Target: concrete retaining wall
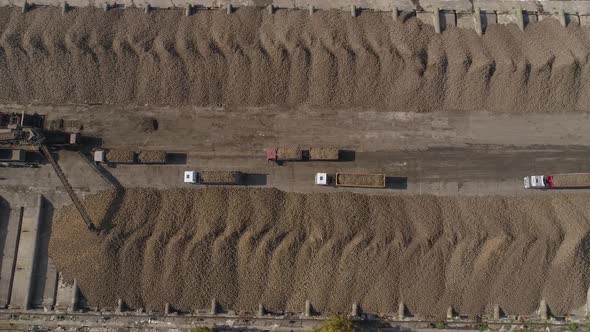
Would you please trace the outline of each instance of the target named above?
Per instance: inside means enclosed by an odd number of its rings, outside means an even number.
[[[25,207],[22,219],[17,252],[10,303],[9,308],[27,310],[30,308],[30,302],[33,289],[33,276],[37,262],[37,253],[38,231],[40,223],[43,200],[40,194],[33,199],[31,198]]]

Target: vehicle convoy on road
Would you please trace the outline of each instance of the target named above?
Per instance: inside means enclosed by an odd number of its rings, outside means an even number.
[[[308,149],[304,149],[297,147],[271,147],[265,150],[267,161],[272,161],[278,164],[287,161],[340,161],[340,150],[335,148],[317,147],[312,147]]]
[[[119,164],[165,164],[169,162],[168,153],[164,151],[156,150],[145,150],[137,151],[125,149],[96,149],[93,153],[93,158],[96,163],[104,163],[108,165]]]
[[[331,176],[326,173],[316,173],[315,184],[324,186],[333,185],[337,187],[352,187],[375,188],[386,188],[386,176],[383,174],[350,173],[338,173],[334,176]]]
[[[199,172],[195,171],[184,171],[184,183],[196,184],[211,185],[238,185],[243,184],[244,173],[237,171],[203,171]]]
[[[590,188],[590,173],[570,173],[566,174],[540,175],[524,176],[524,189],[577,189]]]

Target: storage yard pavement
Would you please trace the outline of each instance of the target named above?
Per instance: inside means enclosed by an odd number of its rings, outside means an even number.
[[[501,194],[524,193],[522,177],[526,175],[590,171],[583,166],[590,165],[590,134],[585,128],[590,127],[590,113],[567,113],[503,114],[479,112],[400,113],[366,109],[352,110],[261,108],[181,108],[88,106],[31,107],[17,106],[2,106],[0,112],[23,111],[48,114],[47,121],[64,119],[65,131],[83,127],[82,134],[102,138],[104,147],[152,150],[157,149],[187,154],[186,165],[121,165],[108,169],[124,187],[167,187],[188,186],[181,181],[185,170],[236,170],[254,174],[248,184],[272,186],[287,191],[325,191],[348,190],[379,193],[483,194]],[[0,187],[6,200],[19,193],[34,192],[57,198],[56,204],[69,203],[59,180],[48,164],[36,169],[3,169],[0,178]],[[287,162],[282,167],[265,161],[265,147],[286,145],[329,146],[356,152],[349,155],[351,161],[331,162]],[[388,177],[388,190],[348,189],[316,186],[313,181],[315,172],[335,173],[336,171],[385,173]],[[59,162],[75,189],[82,195],[107,188],[108,184],[75,152],[61,151],[59,155]],[[157,131],[150,128],[153,120],[157,121]]]

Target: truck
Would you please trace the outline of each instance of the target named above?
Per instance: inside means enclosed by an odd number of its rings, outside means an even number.
[[[238,171],[203,171],[199,172],[195,171],[184,171],[184,183],[196,184],[211,185],[238,185],[242,184],[243,180],[244,174]]]
[[[590,188],[590,173],[570,173],[566,174],[540,175],[524,176],[524,189],[577,189]]]
[[[265,150],[267,161],[271,161],[279,164],[286,161],[340,161],[340,150],[335,148],[323,147],[313,147],[306,149],[298,147],[270,147]]]
[[[352,173],[338,173],[333,177],[332,177],[326,173],[316,173],[315,182],[316,185],[321,185],[326,186],[332,184],[337,187],[350,187],[373,188],[386,188],[386,178],[385,174]]]
[[[96,163],[117,164],[164,164],[168,162],[167,154],[165,151],[153,150],[145,150],[137,151],[125,149],[96,149],[93,153],[94,160]]]

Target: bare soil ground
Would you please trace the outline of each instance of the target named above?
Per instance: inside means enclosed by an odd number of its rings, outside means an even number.
[[[365,310],[373,312],[396,312],[398,301],[404,301],[412,312],[425,316],[444,316],[450,304],[463,314],[473,315],[490,312],[497,303],[509,314],[529,314],[535,311],[541,299],[546,299],[554,314],[563,314],[584,304],[589,280],[588,239],[590,210],[588,194],[461,197],[441,197],[425,195],[376,196],[347,193],[327,194],[286,193],[273,189],[224,188],[200,189],[129,189],[119,206],[109,207],[113,194],[104,192],[84,200],[91,216],[98,221],[111,214],[100,226],[106,230],[100,235],[89,233],[72,206],[59,211],[50,242],[50,256],[67,279],[77,278],[82,292],[92,305],[113,307],[119,297],[134,308],[141,307],[161,310],[167,301],[179,309],[207,308],[215,296],[225,308],[252,311],[262,302],[268,309],[300,311],[306,298],[322,313],[348,312],[351,303],[358,302]]]
[[[307,11],[280,10],[271,16],[261,9],[241,8],[229,16],[223,10],[201,11],[184,18],[182,10],[160,10],[145,14],[139,9],[103,11],[99,9],[74,9],[63,15],[59,8],[37,8],[23,15],[18,8],[1,8],[0,13],[0,103],[82,103],[180,105],[313,105],[331,107],[363,106],[422,112],[445,110],[479,110],[524,112],[590,110],[590,97],[582,91],[588,91],[590,79],[588,60],[590,45],[589,29],[576,26],[562,27],[553,18],[529,25],[523,33],[515,25],[490,27],[482,38],[472,30],[451,29],[440,35],[413,17],[405,17],[405,22],[394,22],[389,13],[364,12],[356,19],[341,11],[319,11],[310,17]]]

